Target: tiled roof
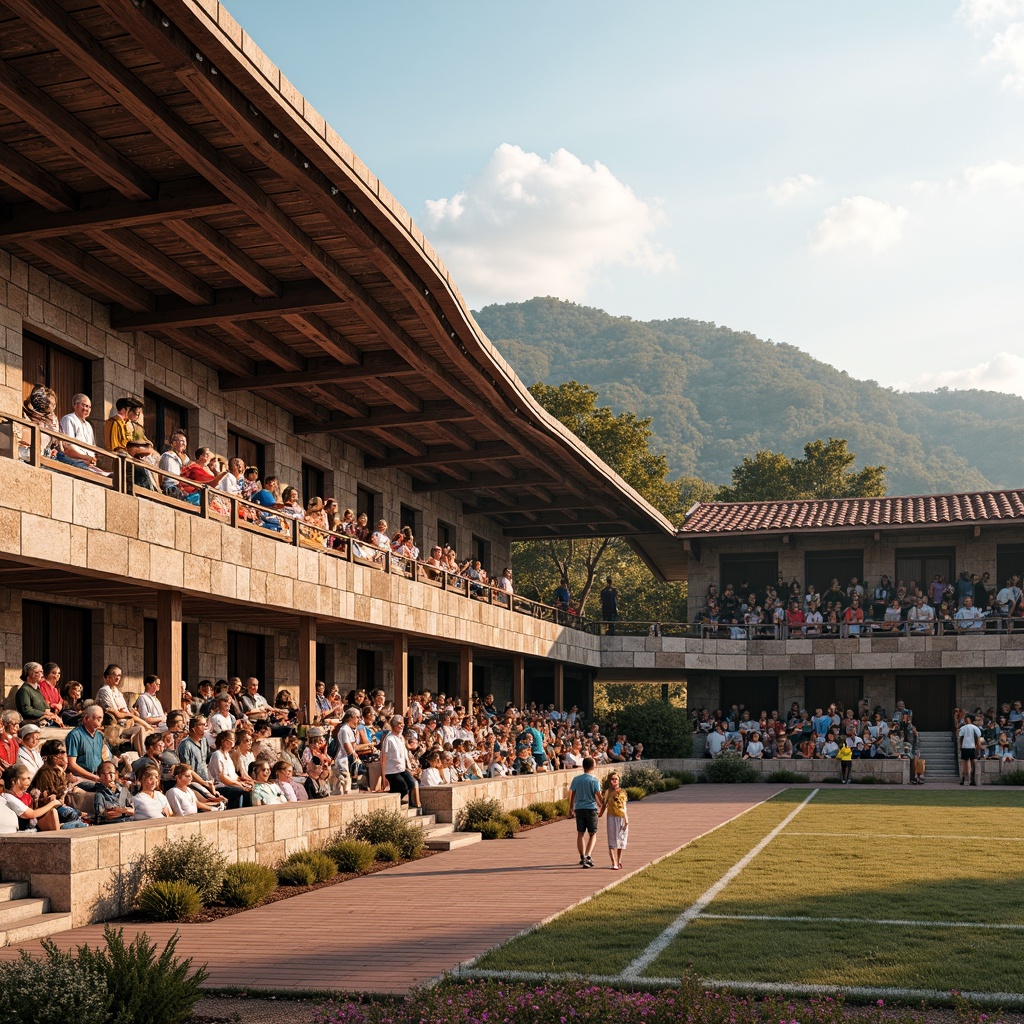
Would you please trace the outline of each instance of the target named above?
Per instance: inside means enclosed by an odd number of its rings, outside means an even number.
[[[772,531],[936,526],[1014,521],[1024,523],[1024,489],[953,494],[821,500],[717,503],[700,503],[687,516],[679,535],[747,533]]]

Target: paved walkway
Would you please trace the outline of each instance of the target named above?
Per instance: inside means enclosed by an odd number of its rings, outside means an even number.
[[[571,906],[785,789],[782,785],[734,786],[690,785],[631,805],[630,843],[621,873],[609,870],[602,820],[596,854],[597,870],[580,870],[575,847],[575,827],[568,821],[545,825],[507,840],[475,844],[205,924],[127,926],[126,938],[143,929],[160,945],[176,930],[180,933],[178,952],[208,966],[210,987],[260,990],[404,993]],[[76,929],[53,937],[61,948],[102,941],[102,925]],[[0,950],[2,959],[16,955],[14,947]],[[23,947],[38,950],[38,942]]]

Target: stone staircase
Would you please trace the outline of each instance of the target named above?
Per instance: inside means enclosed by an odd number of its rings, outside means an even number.
[[[918,745],[918,755],[927,761],[925,781],[940,782],[955,782],[959,775],[958,761],[951,734],[945,731],[919,732]]]
[[[420,824],[425,834],[425,846],[427,850],[446,851],[480,842],[482,838],[479,833],[471,832],[457,832],[454,825],[450,823],[438,823],[434,814],[417,815],[413,809],[405,811],[412,821]]]
[[[25,882],[0,883],[0,946],[14,945],[72,928],[72,915],[68,913],[50,913],[48,898],[29,898],[29,884]]]

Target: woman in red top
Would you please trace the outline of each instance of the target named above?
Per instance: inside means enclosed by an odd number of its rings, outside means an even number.
[[[19,748],[18,735],[22,720],[21,716],[15,709],[4,710],[0,716],[0,770],[14,765],[17,761]]]
[[[182,468],[180,476],[200,483],[215,487],[226,474],[227,468],[215,475],[208,467],[212,457],[212,450],[206,446],[196,450],[194,461]]]
[[[860,606],[859,597],[854,595],[851,604],[843,614],[843,619],[846,629],[846,634],[849,636],[859,635],[861,631],[861,625],[863,622],[863,611]]]
[[[44,677],[39,683],[39,688],[45,699],[51,711],[59,714],[64,707],[59,688],[61,673],[61,669],[57,663],[50,662],[43,665]]]

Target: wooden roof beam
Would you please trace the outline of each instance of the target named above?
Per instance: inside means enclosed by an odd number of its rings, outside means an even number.
[[[117,190],[104,190],[79,194],[72,212],[42,212],[35,203],[14,204],[9,217],[0,221],[0,244],[52,237],[66,238],[71,235],[115,228],[134,228],[151,224],[165,225],[173,229],[178,219],[234,211],[234,205],[201,178],[194,177],[160,184],[158,198],[144,202],[127,202]],[[0,178],[3,174],[4,158],[0,155]]]
[[[481,501],[474,505],[465,505],[464,510],[471,513],[489,515],[496,514],[559,511],[582,508],[585,504],[578,497],[568,498],[551,499],[546,501],[536,500],[520,500],[511,505],[505,504],[495,501]]]
[[[282,319],[320,347],[325,353],[344,365],[356,365],[360,363],[362,355],[361,351],[315,313],[302,313],[298,314],[286,314]]]
[[[217,324],[220,328],[247,347],[258,356],[271,362],[284,370],[302,370],[305,364],[303,357],[296,353],[272,334],[258,324],[247,321],[238,322],[224,321]]]
[[[77,207],[79,198],[76,192],[57,178],[7,145],[0,142],[0,180],[4,181],[19,191],[25,196],[49,211],[62,212],[73,211]]]
[[[116,301],[129,308],[140,312],[154,308],[156,303],[149,291],[126,278],[112,268],[72,244],[60,239],[53,238],[36,242],[22,241],[21,246],[73,278],[79,283],[102,294],[109,301]]]
[[[481,442],[469,451],[453,446],[441,446],[429,447],[423,454],[416,457],[411,461],[409,456],[391,456],[381,459],[366,459],[366,468],[402,468],[412,464],[423,465],[457,465],[469,462],[479,462],[516,455],[513,448],[503,441]]]
[[[283,285],[278,279],[228,239],[199,218],[171,220],[167,226],[181,238],[255,294],[266,297],[280,296]]]
[[[98,242],[130,263],[135,264],[156,283],[187,300],[199,304],[211,304],[214,296],[213,289],[160,250],[130,230],[121,227],[95,233],[94,237]]]
[[[80,122],[57,102],[5,62],[0,60],[0,102],[55,145],[71,154],[87,168],[128,198],[139,200],[156,198],[159,190],[157,182],[116,150],[101,137]],[[32,7],[37,1],[12,0],[11,9],[22,16],[22,7]]]
[[[447,401],[429,401],[423,403],[421,410],[414,412],[399,409],[369,410],[359,418],[343,419],[334,417],[327,423],[309,423],[301,419],[296,420],[292,431],[298,435],[321,432],[339,433],[414,425],[433,420],[444,419],[457,421],[472,418],[472,414],[455,403]]]
[[[313,390],[324,396],[324,403],[331,408],[339,410],[352,417],[364,417],[369,413],[369,408],[366,404],[343,389],[334,384],[327,383],[315,386]]]
[[[159,333],[165,336],[172,345],[179,345],[202,360],[218,367],[222,370],[236,374],[253,374],[256,362],[228,347],[201,329],[193,328],[171,328]]]
[[[470,450],[474,444],[473,440],[462,430],[442,420],[431,420],[430,427],[443,435],[452,444],[464,450]]]
[[[419,371],[407,366],[399,371],[394,370],[395,358],[389,353],[368,353],[363,356],[360,365],[340,367],[333,359],[308,360],[306,369],[293,373],[264,373],[245,376],[222,374],[220,380],[220,390],[224,392],[243,390],[267,390],[323,383],[361,382],[385,372],[393,375],[397,372],[407,375],[418,375]]]
[[[597,522],[591,526],[579,525],[571,527],[544,526],[540,524],[527,527],[506,528],[502,530],[503,536],[513,540],[535,540],[581,538],[612,536],[630,536],[643,532],[621,521]]]
[[[413,493],[425,493],[441,491],[475,490],[514,487],[520,488],[530,482],[550,484],[555,482],[547,472],[518,470],[514,478],[510,479],[496,472],[483,472],[473,473],[468,481],[461,481],[446,475],[439,475],[434,481],[413,481]]]
[[[380,376],[366,379],[366,384],[384,398],[406,412],[421,412],[423,405],[422,400],[409,389],[399,381],[388,376]]]
[[[384,444],[401,449],[414,458],[416,463],[420,463],[428,450],[428,446],[405,431],[399,428],[377,428],[376,432]],[[380,458],[387,456],[374,456]]]

